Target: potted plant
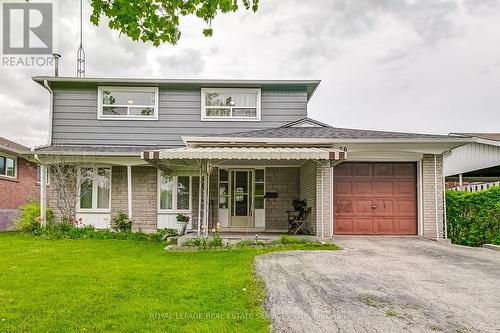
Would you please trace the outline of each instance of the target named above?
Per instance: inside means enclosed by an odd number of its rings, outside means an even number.
[[[182,214],[178,214],[176,217],[178,227],[179,231],[179,235],[184,235],[188,223],[190,219],[190,217],[186,215]]]
[[[301,199],[294,199],[292,203],[292,205],[295,211],[298,212],[302,212],[306,211],[307,205],[305,200]]]

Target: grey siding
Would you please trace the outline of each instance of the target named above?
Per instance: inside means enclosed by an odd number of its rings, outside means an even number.
[[[206,135],[278,127],[307,116],[307,93],[305,88],[262,89],[261,122],[225,122],[201,121],[201,92],[199,88],[182,89],[160,88],[159,103],[159,120],[97,120],[97,84],[96,86],[68,87],[54,87],[54,108],[52,134],[53,144],[112,145],[152,145],[179,146],[183,145],[181,135]]]

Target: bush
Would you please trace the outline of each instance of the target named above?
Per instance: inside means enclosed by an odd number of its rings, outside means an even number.
[[[40,205],[37,203],[28,203],[19,207],[20,211],[20,215],[16,222],[17,227],[23,232],[28,233],[35,233],[41,226],[41,220]],[[47,224],[51,224],[53,217],[53,213],[51,209],[47,209],[46,214]]]
[[[473,246],[480,246],[484,244],[495,244],[500,245],[500,187],[493,187],[487,190],[475,193],[455,191],[447,191],[446,196],[447,212],[448,236],[454,244]]]
[[[312,242],[306,238],[303,238],[286,235],[282,235],[280,239],[276,242],[274,243],[284,244],[282,245],[299,244],[308,244]]]
[[[157,231],[158,236],[162,237],[160,238],[173,237],[178,236],[178,230],[176,229],[168,228],[164,228],[166,229],[161,229]]]
[[[131,230],[133,222],[129,219],[127,214],[121,212],[120,211],[114,219],[113,218],[112,226],[113,230],[120,232],[126,232]]]

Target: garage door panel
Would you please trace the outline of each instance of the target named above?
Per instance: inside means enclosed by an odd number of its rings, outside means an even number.
[[[376,196],[392,196],[394,191],[394,185],[392,181],[377,181],[373,182],[373,195]]]
[[[374,221],[374,233],[381,234],[393,234],[394,232],[394,219],[392,218],[375,218]]]
[[[357,234],[372,234],[373,232],[373,219],[371,218],[355,218],[354,221],[354,233]]]
[[[397,178],[415,178],[416,176],[416,164],[414,163],[397,163],[396,165],[395,163],[394,173],[394,177]]]
[[[403,235],[415,235],[417,234],[417,230],[415,220],[414,218],[395,218],[395,222],[394,224],[396,228],[395,233]]]
[[[352,215],[353,213],[353,200],[348,198],[336,198],[334,204],[334,210],[337,214],[344,215],[349,214],[347,215]]]
[[[335,168],[335,177],[338,178],[346,177],[351,178],[352,176],[352,164],[350,163],[344,163],[337,165]]]
[[[373,164],[367,163],[354,163],[352,167],[352,177],[355,178],[361,178],[368,177],[368,178],[372,177],[372,172]]]
[[[341,234],[345,233],[346,234],[350,234],[354,233],[353,220],[352,218],[338,218],[336,221],[336,227],[335,229],[337,234]]]
[[[383,199],[379,200],[374,200],[372,205],[376,208],[372,208],[372,213],[373,215],[382,216],[387,215],[391,216],[394,215],[394,200],[392,199]]]
[[[336,192],[337,196],[350,195],[348,196],[352,195],[352,182],[348,181],[336,181],[334,184],[335,190],[335,194]]]
[[[404,235],[415,235],[417,231],[417,208],[416,163],[389,162],[385,163],[345,162],[336,167],[334,173],[334,221],[335,233],[342,234],[389,235],[393,234]]]
[[[374,171],[374,176],[377,178],[381,178],[392,177],[393,175],[393,164],[391,163],[375,163],[374,165],[373,163]]]
[[[402,199],[404,200],[395,200],[394,211],[394,215],[397,216],[416,216],[415,202],[413,199],[407,200]]]
[[[373,203],[371,199],[358,199],[354,200],[354,209],[353,214],[356,216],[369,216],[373,215],[372,208]]]
[[[357,181],[352,183],[352,195],[355,196],[371,196],[373,193],[373,183],[369,181]]]
[[[412,197],[416,195],[416,186],[415,182],[410,180],[411,181],[395,181],[393,187],[394,191],[394,195],[399,196],[412,196]]]

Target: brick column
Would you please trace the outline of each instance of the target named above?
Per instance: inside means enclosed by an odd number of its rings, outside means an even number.
[[[443,184],[444,180],[443,173],[443,156],[439,155],[425,154],[422,161],[422,204],[421,202],[423,213],[422,219],[423,221],[423,236],[427,238],[443,238],[444,209],[443,200]]]
[[[332,219],[331,212],[332,199],[331,176],[331,169],[329,161],[321,161],[320,163],[316,163],[316,215],[316,236],[326,238],[331,236]]]
[[[146,232],[155,232],[157,228],[157,170],[155,167],[145,166],[134,166],[132,169],[132,208],[133,212],[134,230],[140,230]],[[126,197],[126,174],[125,175],[124,189]],[[125,203],[125,213],[127,207]]]

